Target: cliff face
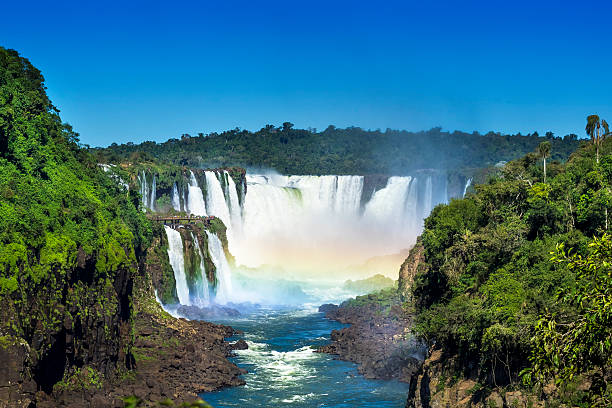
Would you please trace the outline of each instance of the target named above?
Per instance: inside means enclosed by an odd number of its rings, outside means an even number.
[[[409,255],[403,263],[400,268],[398,283],[398,290],[403,301],[411,302],[411,289],[415,276],[419,271],[423,271],[425,267],[424,248],[419,236],[414,247],[410,251]]]
[[[386,379],[397,379],[407,383],[420,364],[418,356],[418,348],[410,338],[408,328],[410,324],[410,316],[402,309],[397,292],[392,288],[374,294],[361,296],[343,303],[339,307],[334,305],[324,305],[319,310],[326,313],[326,317],[351,326],[338,330],[334,330],[331,334],[332,343],[322,347],[318,351],[337,355],[342,359],[358,363],[358,371],[367,378]]]
[[[0,349],[0,360],[7,363],[0,372],[0,406],[25,406],[38,400],[41,394],[50,394],[64,388],[70,388],[71,382],[78,381],[83,370],[91,372],[92,378],[103,378],[113,376],[117,368],[130,366],[124,345],[128,342],[130,327],[128,320],[130,316],[129,303],[134,278],[131,269],[121,269],[117,271],[113,280],[108,279],[95,282],[77,280],[79,275],[93,276],[90,259],[84,257],[65,284],[54,290],[61,291],[61,300],[53,299],[53,295],[41,290],[35,298],[29,296],[27,304],[21,305],[8,297],[2,298],[0,315],[3,321],[21,325],[23,331],[4,329]],[[41,314],[49,318],[30,325],[24,323],[28,320]]]
[[[412,377],[410,381],[410,390],[405,408],[444,408],[448,407],[461,408],[543,408],[547,405],[545,401],[533,395],[527,394],[523,391],[499,387],[489,391],[479,383],[476,377],[457,375],[453,358],[445,355],[442,350],[431,350],[428,357],[420,368]],[[549,386],[544,389],[544,395],[554,393],[555,387]]]
[[[501,408],[508,407],[525,408],[529,407],[536,408],[545,406],[545,402],[532,395],[527,395],[523,391],[515,390],[509,387],[498,387],[488,388],[479,383],[479,372],[465,372],[452,354],[452,350],[442,350],[433,347],[426,354],[426,359],[418,364],[409,377],[410,389],[405,408]],[[428,267],[425,258],[423,245],[419,237],[400,269],[398,287],[401,298],[409,308],[414,307],[411,290],[416,274],[425,273]]]
[[[244,372],[227,360],[233,346],[223,340],[236,334],[231,327],[204,322],[175,319],[163,311],[155,299],[154,283],[167,279],[169,266],[165,250],[163,229],[158,228],[152,243],[141,257],[137,272],[118,271],[114,284],[83,284],[78,282],[66,287],[66,305],[60,325],[54,329],[37,328],[29,341],[13,336],[2,336],[0,347],[0,407],[38,407],[123,406],[121,396],[135,395],[147,401],[159,401],[169,398],[178,402],[195,400],[198,393],[245,383],[238,377]],[[3,318],[7,317],[7,311],[15,313],[14,308],[3,309]]]

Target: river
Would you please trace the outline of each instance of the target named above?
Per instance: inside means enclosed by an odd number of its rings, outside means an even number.
[[[243,313],[241,317],[216,321],[233,327],[245,333],[231,340],[245,339],[249,346],[248,350],[236,351],[232,361],[249,372],[243,376],[247,385],[203,394],[202,398],[217,408],[226,407],[360,407],[395,408],[404,407],[408,391],[408,384],[393,381],[371,380],[359,375],[355,364],[338,360],[329,355],[315,352],[317,347],[329,342],[331,330],[343,328],[340,323],[325,318],[323,314],[318,312],[315,304],[305,304],[298,306],[262,306]]]

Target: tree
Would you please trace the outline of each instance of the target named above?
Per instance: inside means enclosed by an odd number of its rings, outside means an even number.
[[[599,163],[599,149],[603,140],[610,135],[609,127],[608,123],[604,120],[600,120],[599,115],[589,115],[587,118],[587,124],[585,128],[586,133],[590,136],[592,142],[596,147],[596,162]]]
[[[558,301],[568,306],[567,312],[543,317],[537,324],[533,340],[532,369],[524,372],[527,380],[536,379],[543,383],[553,376],[559,383],[571,380],[579,374],[594,371],[593,382],[590,392],[594,394],[595,401],[602,406],[609,406],[611,396],[607,390],[607,371],[612,363],[612,276],[611,272],[612,254],[612,236],[605,234],[600,238],[595,238],[589,245],[589,253],[585,258],[564,248],[564,244],[559,244],[552,260],[564,266],[571,272],[575,273],[575,284],[559,294]]]
[[[548,141],[546,141],[539,144],[538,149],[538,153],[543,160],[544,176],[544,183],[546,183],[546,158],[550,156],[551,147],[551,143]]]
[[[284,122],[282,125],[282,130],[283,132],[287,132],[292,129],[294,125],[290,122]]]

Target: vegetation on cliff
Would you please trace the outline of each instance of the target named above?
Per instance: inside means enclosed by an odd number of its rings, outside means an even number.
[[[23,364],[24,376],[36,381],[38,387],[48,392],[63,379],[79,372],[94,373],[93,379],[111,373],[117,364],[128,362],[120,339],[126,334],[122,327],[129,319],[130,277],[138,272],[137,254],[141,253],[151,239],[151,227],[138,209],[139,197],[136,192],[128,192],[101,170],[91,155],[79,146],[78,136],[69,125],[62,124],[58,112],[46,95],[43,75],[16,51],[0,48],[0,272],[1,334],[13,345],[27,345],[28,353]]]
[[[0,401],[10,406],[80,406],[86,402],[98,406],[110,405],[121,396],[135,394],[146,399],[193,399],[199,391],[240,384],[240,370],[226,359],[229,349],[223,339],[233,333],[232,328],[206,323],[178,322],[163,311],[154,298],[154,284],[159,284],[162,296],[169,300],[176,297],[163,227],[150,223],[141,207],[141,196],[131,183],[131,171],[119,166],[101,166],[93,156],[79,144],[78,136],[69,125],[62,123],[58,112],[46,95],[43,75],[15,51],[0,47],[0,359],[4,367],[0,372]],[[225,225],[216,218],[204,227],[217,232],[226,244]],[[176,335],[182,340],[180,359],[174,358],[177,345],[151,339],[167,339]],[[230,175],[243,177],[244,170],[237,169]],[[187,381],[184,370],[194,373]]]
[[[414,170],[431,168],[447,170],[454,170],[492,166],[499,162],[512,160],[534,150],[542,140],[549,140],[552,145],[552,159],[563,161],[576,149],[579,143],[575,134],[557,138],[549,131],[543,139],[535,132],[528,135],[506,135],[490,132],[484,135],[456,131],[452,133],[444,132],[439,128],[414,133],[389,129],[385,131],[370,131],[355,127],[341,129],[331,126],[323,131],[295,129],[291,123],[286,123],[279,127],[269,125],[255,132],[237,129],[206,135],[202,134],[192,137],[186,134],[180,139],[171,139],[164,143],[146,142],[140,144],[126,143],[93,150],[101,163],[116,163],[127,160],[137,161],[155,158],[176,164],[194,167],[214,167],[237,166],[274,169],[284,174],[406,174]]]
[[[415,277],[412,295],[416,313],[416,330],[422,338],[451,355],[458,374],[475,377],[488,386],[517,385],[521,382],[520,373],[527,382],[544,384],[554,378],[566,380],[558,384],[567,391],[580,379],[592,381],[593,385],[587,393],[565,393],[575,405],[610,399],[609,375],[612,338],[611,319],[610,238],[606,233],[610,224],[612,173],[612,142],[604,139],[603,143],[585,145],[573,153],[566,164],[547,163],[545,183],[542,158],[549,156],[546,148],[507,164],[465,198],[436,207],[426,221],[421,240],[425,258]]]

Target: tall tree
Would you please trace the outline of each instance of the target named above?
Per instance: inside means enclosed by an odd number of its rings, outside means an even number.
[[[550,156],[551,148],[551,143],[548,141],[543,141],[538,147],[538,153],[543,160],[544,178],[544,183],[546,183],[546,158]]]
[[[587,118],[587,124],[585,128],[587,134],[590,136],[591,140],[596,147],[596,162],[599,163],[599,149],[601,144],[604,139],[610,135],[609,127],[608,123],[604,120],[600,120],[599,115],[589,115]]]

